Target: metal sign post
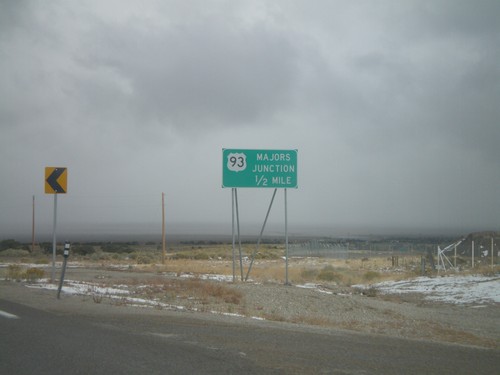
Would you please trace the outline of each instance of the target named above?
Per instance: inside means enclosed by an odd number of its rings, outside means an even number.
[[[233,284],[236,280],[235,271],[235,188],[232,188],[231,192],[232,194],[232,264],[232,275]]]
[[[238,243],[239,251],[240,272],[241,276],[241,280],[243,281],[243,264],[242,253],[241,240],[240,231],[239,210],[237,190],[235,187],[234,191],[235,207],[237,230]]]
[[[285,216],[285,285],[289,285],[288,276],[288,225],[287,198],[287,190],[285,187],[284,192],[284,196]]]
[[[274,190],[268,210],[258,239],[256,247],[253,253],[252,254],[251,260],[245,279],[245,281],[247,281],[256,255],[258,251],[260,243],[262,239],[263,234],[269,215],[272,206],[277,190],[278,189],[274,189]]]
[[[256,255],[258,251],[273,202],[278,188],[284,188],[285,218],[285,284],[289,285],[288,278],[288,235],[287,188],[297,188],[297,150],[269,150],[247,149],[223,149],[223,175],[222,188],[232,188],[232,239],[233,261],[233,283],[235,279],[235,215],[237,224],[237,234],[239,245],[240,265],[241,277],[243,282],[243,266],[241,248],[237,191],[237,187],[256,188],[275,188],[271,200],[255,249],[252,254],[251,261],[244,280],[247,281]]]
[[[51,282],[54,282],[55,278],[55,272],[56,250],[56,234],[57,212],[57,194],[54,194],[54,198],[53,219],[53,223],[52,244],[52,263],[51,278]]]
[[[66,242],[64,247],[63,258],[64,256],[62,271],[59,285],[58,289],[57,298],[60,299],[60,295],[62,288],[62,287],[64,280],[65,272],[67,264],[67,260],[69,256],[70,244],[69,242]]]

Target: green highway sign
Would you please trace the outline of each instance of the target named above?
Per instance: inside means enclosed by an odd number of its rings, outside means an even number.
[[[236,188],[240,187],[257,188],[297,188],[297,150],[273,150],[239,149],[223,149],[223,177],[222,188]]]

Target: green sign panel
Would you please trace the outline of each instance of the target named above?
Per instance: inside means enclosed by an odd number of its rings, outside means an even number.
[[[222,188],[229,188],[247,187],[251,188],[297,188],[297,150],[271,150],[237,149],[223,149],[223,177]]]

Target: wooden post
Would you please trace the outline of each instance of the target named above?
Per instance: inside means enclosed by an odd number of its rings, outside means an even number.
[[[166,263],[165,262],[166,249],[165,232],[165,210],[164,199],[165,193],[162,192],[162,264]]]
[[[35,240],[35,195],[33,195],[32,206],[32,243],[31,252],[34,252]]]
[[[455,244],[454,249],[454,265],[455,269],[457,267],[456,263],[457,255],[457,244]]]
[[[474,268],[474,241],[472,241],[472,268]]]
[[[494,266],[494,240],[492,236],[491,241],[491,265],[493,269]]]

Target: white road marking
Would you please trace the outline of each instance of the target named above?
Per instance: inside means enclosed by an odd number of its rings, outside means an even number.
[[[0,310],[0,316],[11,319],[19,319],[19,317],[17,315],[11,314],[7,312]]]

